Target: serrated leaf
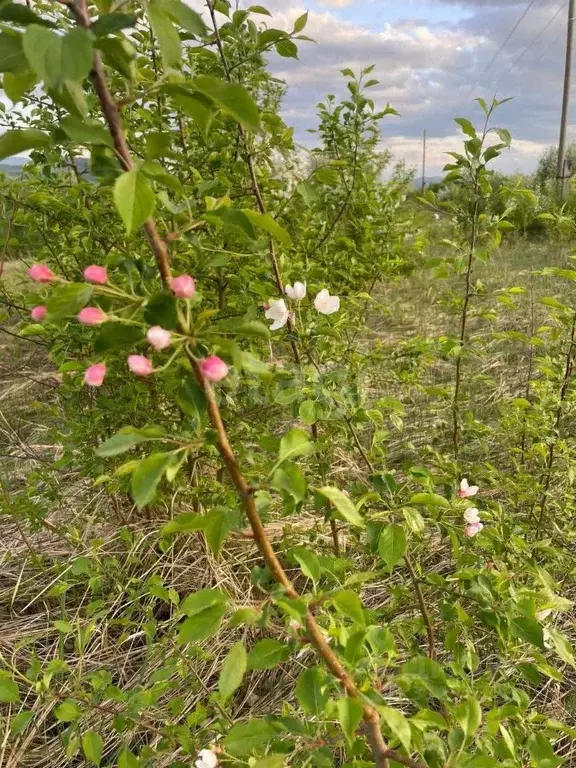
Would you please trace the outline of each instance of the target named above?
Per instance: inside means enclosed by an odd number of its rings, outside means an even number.
[[[156,490],[167,468],[173,460],[174,454],[171,452],[153,453],[139,462],[131,477],[131,492],[137,507],[141,509],[153,501],[156,495]]]
[[[0,704],[7,704],[18,703],[20,700],[20,696],[18,686],[16,683],[7,672],[0,672]]]
[[[356,731],[361,721],[363,712],[361,703],[358,699],[349,697],[343,697],[338,700],[337,705],[338,718],[344,734],[348,742],[351,743],[355,740]]]
[[[276,51],[280,56],[289,58],[293,58],[298,59],[298,49],[295,43],[291,40],[287,38],[284,38],[277,41],[274,46]]]
[[[153,214],[156,200],[155,195],[144,175],[135,170],[122,173],[116,180],[114,187],[114,202],[123,222],[128,235],[136,229],[143,225],[146,221]]]
[[[410,684],[417,683],[423,686],[434,696],[441,698],[444,696],[447,690],[447,683],[446,676],[443,670],[437,662],[426,657],[422,656],[416,656],[403,665],[400,669],[400,678]]]
[[[28,710],[23,710],[13,717],[10,723],[10,734],[13,736],[17,736],[23,733],[29,724],[35,717],[35,712]]]
[[[361,601],[357,594],[351,590],[340,590],[330,597],[338,611],[349,618],[353,621],[361,626],[365,626],[365,617]]]
[[[247,661],[248,668],[252,670],[258,670],[269,669],[286,660],[289,655],[289,649],[286,644],[273,639],[265,639],[258,642],[248,654]]]
[[[260,129],[260,119],[258,107],[248,91],[241,85],[234,83],[228,83],[218,78],[210,76],[200,76],[191,81],[190,86],[212,99],[217,105],[247,129],[254,132]]]
[[[226,607],[224,603],[217,603],[198,612],[186,619],[180,624],[178,636],[178,641],[183,644],[191,642],[196,643],[214,635],[219,629]]]
[[[7,131],[0,136],[0,160],[13,155],[32,149],[51,146],[51,138],[48,134],[36,129],[23,129],[21,130],[11,130]]]
[[[86,758],[92,763],[97,766],[100,766],[102,757],[103,747],[103,741],[101,736],[97,732],[90,730],[85,733],[82,738],[82,747]]]
[[[223,544],[234,525],[235,518],[230,509],[222,508],[216,508],[204,516],[204,532],[206,540],[213,553],[217,556],[219,555]]]
[[[247,666],[247,656],[246,651],[242,642],[239,642],[232,646],[225,659],[219,678],[219,691],[221,696],[224,701],[228,699],[237,689],[241,685]]]
[[[52,294],[47,302],[48,320],[55,320],[76,314],[89,302],[94,290],[94,286],[87,283],[66,283],[53,289]]]
[[[288,232],[281,226],[268,214],[263,214],[251,209],[242,209],[244,214],[247,216],[254,226],[265,231],[285,246],[291,245],[291,238]]]
[[[296,428],[291,430],[281,438],[278,458],[279,462],[283,462],[289,459],[292,459],[298,456],[305,456],[310,454],[313,450],[313,446],[309,439],[307,433],[300,429]]]
[[[576,668],[576,660],[573,649],[567,637],[559,631],[551,627],[548,627],[547,631],[554,645],[556,651],[560,658],[572,667]]]
[[[332,503],[343,518],[352,525],[359,527],[365,527],[364,521],[349,497],[340,490],[331,486],[326,486],[317,490],[318,492],[325,497]]]
[[[323,691],[323,686],[324,675],[322,671],[319,667],[311,667],[303,671],[299,676],[295,688],[295,695],[298,702],[304,711],[311,715],[318,716],[322,715],[329,699],[328,694]]]
[[[86,121],[70,115],[61,120],[61,126],[67,135],[76,143],[87,145],[91,144],[113,146],[113,142],[109,132],[103,124],[94,120]]]
[[[117,768],[139,768],[139,762],[135,755],[128,748],[124,748],[118,757],[117,762]]]
[[[316,583],[319,581],[321,574],[321,566],[317,556],[311,551],[303,547],[298,547],[292,550],[292,554],[299,564],[303,573]]]
[[[18,34],[13,34],[3,31],[0,34],[0,72],[24,72],[27,68],[27,60],[24,53],[22,43],[22,35]]]
[[[244,723],[237,723],[231,728],[223,741],[224,748],[234,757],[241,757],[249,755],[263,747],[277,735],[277,731],[272,725],[263,719],[254,719]]]
[[[410,500],[410,504],[420,504],[428,506],[450,507],[449,502],[445,498],[438,494],[432,493],[417,493],[412,495]]]
[[[464,118],[455,118],[455,122],[460,126],[464,134],[468,135],[472,138],[476,138],[476,131],[473,125],[468,119]]]
[[[385,706],[378,706],[378,711],[382,718],[393,734],[400,742],[406,751],[410,754],[411,748],[412,737],[410,723],[402,712],[391,707]]]
[[[453,711],[454,718],[459,724],[467,738],[471,738],[476,732],[480,726],[482,718],[481,708],[479,702],[474,698],[471,697],[457,704]]]
[[[512,636],[537,646],[543,650],[545,649],[544,643],[543,632],[541,625],[537,620],[526,617],[516,617],[510,620],[510,632]]]
[[[109,457],[118,455],[145,441],[157,438],[163,436],[163,431],[155,427],[140,429],[132,427],[124,427],[98,447],[95,452],[99,457]]]
[[[79,719],[82,715],[82,711],[75,700],[71,699],[67,699],[57,706],[54,712],[56,719],[62,722],[73,722]]]
[[[10,100],[15,104],[20,101],[23,95],[33,88],[37,81],[37,77],[34,72],[28,70],[21,72],[5,72],[2,81],[2,86],[4,91]]]
[[[389,524],[383,528],[379,538],[378,550],[381,558],[391,571],[398,562],[401,561],[406,551],[407,543],[405,533],[401,525],[395,524]]]
[[[160,0],[161,7],[169,14],[171,18],[187,31],[194,35],[201,36],[207,35],[208,31],[201,15],[184,2],[180,0]]]
[[[166,67],[176,67],[180,64],[181,58],[181,40],[171,18],[159,0],[150,0],[145,6],[145,12],[158,43],[163,62]]]

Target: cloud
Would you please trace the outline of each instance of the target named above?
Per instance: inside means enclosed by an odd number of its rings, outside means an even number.
[[[324,7],[339,8],[343,8],[352,4],[355,0],[318,0],[319,4]]]

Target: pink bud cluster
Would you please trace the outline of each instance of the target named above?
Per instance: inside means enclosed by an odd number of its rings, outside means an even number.
[[[228,375],[228,366],[222,359],[214,354],[200,361],[200,369],[207,380],[213,383],[220,381]],[[158,326],[152,326],[147,331],[146,338],[151,347],[158,353],[172,345],[172,335],[170,331]],[[177,298],[190,299],[195,295],[196,289],[194,278],[186,273],[172,279],[170,287]],[[153,373],[154,369],[152,361],[144,355],[132,354],[127,357],[128,368],[136,376],[145,377]],[[77,318],[80,323],[89,326],[97,326],[107,321],[109,317],[100,307],[85,307],[78,313]],[[89,366],[84,372],[84,382],[89,386],[98,387],[103,384],[107,371],[106,362],[101,362]],[[27,270],[30,278],[39,283],[50,283],[59,279],[46,264],[35,264]],[[108,281],[107,268],[94,264],[85,268],[83,273],[86,281],[96,285],[106,285]],[[31,309],[31,319],[40,323],[46,316],[48,307],[40,305]]]

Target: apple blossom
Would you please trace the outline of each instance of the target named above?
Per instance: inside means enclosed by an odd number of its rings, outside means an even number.
[[[477,508],[467,508],[463,515],[465,521],[469,524],[476,524],[480,522],[479,512]]]
[[[302,300],[306,295],[306,283],[296,281],[293,286],[289,285],[285,285],[285,290],[286,294],[290,299],[298,301]]]
[[[316,296],[314,300],[314,306],[319,313],[327,315],[332,314],[338,311],[340,307],[340,300],[338,296],[330,296],[328,289],[322,289]]]
[[[477,494],[479,489],[478,486],[469,486],[467,478],[462,478],[460,485],[460,489],[457,494],[460,498],[467,498],[473,496]]]
[[[287,322],[289,318],[289,312],[284,299],[278,299],[274,300],[270,299],[269,306],[265,313],[265,318],[273,320],[270,330],[276,330],[284,326]]]
[[[100,363],[89,366],[84,373],[84,381],[86,385],[98,387],[102,385],[107,371],[106,363]]]
[[[217,382],[223,379],[228,373],[228,366],[222,359],[215,355],[211,355],[200,362],[200,367],[203,374],[210,382]]]
[[[195,292],[195,280],[189,275],[185,274],[172,279],[171,284],[171,288],[175,296],[179,298],[186,298],[184,299],[192,298]]]
[[[28,269],[28,274],[31,279],[37,282],[43,283],[47,283],[52,281],[57,277],[48,266],[44,264],[35,264]]]
[[[156,351],[160,351],[170,346],[172,340],[171,333],[167,330],[159,326],[153,326],[148,329],[146,336],[147,340]]]
[[[83,273],[86,280],[91,283],[103,285],[107,283],[108,281],[107,269],[104,267],[96,265],[91,265],[85,268]]]
[[[481,522],[477,522],[469,525],[465,528],[465,535],[468,537],[472,537],[482,530],[484,526]]]
[[[35,307],[31,311],[31,319],[37,322],[41,322],[45,317],[47,313],[47,309],[46,306],[40,305]]]
[[[195,762],[195,768],[216,768],[218,762],[218,758],[216,754],[213,750],[205,749],[201,749],[198,755],[198,758]]]
[[[130,355],[127,359],[128,366],[131,372],[138,376],[144,377],[150,375],[153,371],[153,364],[149,359],[142,355]]]
[[[77,317],[82,324],[91,325],[98,325],[103,323],[107,320],[107,316],[99,307],[86,307],[79,312]]]

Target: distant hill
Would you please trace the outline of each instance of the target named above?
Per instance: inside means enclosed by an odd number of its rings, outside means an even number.
[[[18,157],[10,162],[0,163],[0,173],[12,178],[17,178],[22,175],[22,171],[26,158],[22,158],[20,163]]]

